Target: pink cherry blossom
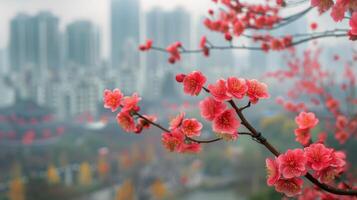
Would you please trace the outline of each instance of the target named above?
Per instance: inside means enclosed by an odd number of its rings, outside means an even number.
[[[349,0],[345,1],[347,0],[337,0],[334,6],[332,7],[331,16],[336,22],[339,21],[343,20],[343,19],[345,15],[345,13],[348,8]]]
[[[301,178],[292,178],[290,179],[280,179],[276,182],[275,187],[276,191],[283,193],[287,196],[289,197],[293,197],[301,193],[302,189],[303,181]]]
[[[349,135],[345,130],[340,130],[336,132],[335,135],[334,134],[336,140],[341,144],[342,144],[346,143],[347,139],[348,141]]]
[[[300,143],[301,145],[305,146],[309,144],[311,138],[310,129],[303,129],[297,128],[299,129],[295,129],[294,134],[295,132],[296,140],[296,141]]]
[[[211,94],[215,99],[217,101],[226,101],[231,99],[231,98],[227,93],[226,81],[223,79],[218,79],[215,84],[212,84],[208,85],[208,88]]]
[[[279,166],[277,160],[278,159],[267,158],[266,160],[267,178],[267,185],[272,186],[279,180],[280,176]]]
[[[178,151],[184,143],[185,136],[184,135],[180,130],[176,129],[168,133],[166,132],[165,131],[162,135],[162,140],[161,138],[162,143],[166,149],[167,149],[172,152],[174,151]]]
[[[117,123],[127,132],[134,132],[136,129],[134,118],[131,116],[129,112],[119,112],[117,116]]]
[[[324,169],[319,171],[316,171],[315,176],[317,178],[323,183],[329,184],[337,177],[340,172],[337,168],[332,167],[328,167]]]
[[[185,116],[185,114],[186,113],[182,112],[180,113],[172,119],[171,120],[169,125],[169,129],[172,130],[176,129],[180,126],[181,126],[183,120]]]
[[[212,127],[214,132],[224,135],[236,135],[238,129],[240,124],[239,119],[238,121],[235,111],[232,109],[230,109],[225,111],[216,117],[213,121]]]
[[[314,113],[310,112],[301,112],[295,119],[295,121],[298,125],[299,129],[306,129],[313,128],[317,125],[319,121],[316,117]]]
[[[197,143],[192,143],[188,144],[184,143],[181,145],[180,145],[177,151],[180,153],[199,153],[201,150],[201,145]]]
[[[346,154],[342,151],[334,151],[332,154],[332,159],[330,165],[331,166],[337,168],[344,168],[346,164]]]
[[[302,176],[306,174],[307,170],[305,166],[307,161],[304,151],[301,149],[295,149],[293,150],[289,149],[283,154],[279,155],[278,160],[279,160],[280,168],[279,168],[281,173],[284,178],[290,178]]]
[[[318,7],[319,12],[320,14],[330,9],[334,4],[333,0],[311,0],[311,5],[314,7]]]
[[[122,112],[125,112],[130,111],[128,112],[135,110],[133,111],[138,111],[139,109],[138,105],[137,105],[140,100],[141,100],[141,96],[140,98],[137,93],[133,93],[132,96],[127,96],[123,98],[122,103],[123,107]]]
[[[185,119],[182,121],[181,130],[187,137],[200,136],[202,128],[203,127],[201,123],[196,119]]]
[[[352,16],[349,22],[349,24],[351,28],[349,32],[351,34],[355,36],[357,36],[357,12],[353,12]]]
[[[336,121],[336,126],[338,129],[342,129],[346,128],[348,124],[348,120],[346,116],[342,115],[338,115]]]
[[[267,89],[267,85],[264,83],[262,83],[254,79],[250,80],[247,80],[246,83],[248,87],[247,95],[249,98],[250,102],[254,104],[258,102],[259,99],[263,99],[271,97],[270,96],[268,93]]]
[[[111,91],[107,89],[104,92],[103,99],[104,103],[104,107],[112,110],[112,112],[116,111],[120,106],[121,100],[123,96],[123,95],[119,89],[115,89],[112,91]]]
[[[197,96],[200,92],[207,79],[206,78],[201,72],[197,71],[194,71],[184,77],[183,84],[184,88],[184,92],[192,96],[196,95]]]
[[[227,90],[228,94],[236,98],[240,99],[244,97],[248,89],[248,86],[246,85],[246,81],[243,79],[238,78],[234,77],[229,77],[227,80]]]
[[[217,116],[221,114],[226,108],[226,104],[225,104],[222,102],[216,101],[214,98],[210,97],[206,97],[204,100],[200,101],[199,106],[201,112],[201,116],[205,119],[209,121],[211,121]]]
[[[322,144],[318,143],[317,144],[313,144],[308,147],[307,147],[304,149],[307,160],[307,166],[316,171],[322,170],[323,169],[329,166],[332,159],[332,155],[333,149],[327,148]]]

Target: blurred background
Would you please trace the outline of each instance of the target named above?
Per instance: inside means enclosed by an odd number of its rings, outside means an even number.
[[[114,114],[103,108],[102,97],[104,89],[120,88],[127,96],[136,90],[143,98],[141,105],[144,112],[158,116],[161,124],[166,125],[169,118],[184,110],[190,117],[199,117],[197,104],[200,99],[184,96],[181,87],[174,80],[175,74],[198,70],[204,71],[211,82],[220,77],[235,76],[250,78],[261,78],[266,71],[286,68],[286,59],[282,59],[283,53],[265,53],[246,51],[215,51],[208,59],[199,54],[184,56],[182,60],[174,65],[168,64],[166,54],[158,52],[139,53],[138,45],[151,38],[156,46],[165,47],[172,42],[181,41],[186,49],[197,48],[202,35],[206,35],[213,44],[225,44],[223,35],[209,32],[202,23],[208,9],[213,7],[210,0],[50,0],[0,0],[0,174],[0,200],[54,200],[58,199],[91,200],[169,199],[185,200],[214,199],[226,200],[239,199],[276,199],[282,197],[265,185],[265,158],[271,155],[247,137],[234,142],[205,145],[203,152],[197,155],[178,155],[166,152],[160,141],[161,132],[153,128],[139,136],[125,133],[116,124]],[[250,120],[275,144],[281,149],[298,146],[294,139],[294,115],[287,113],[274,102],[274,98],[285,93],[287,85],[282,86],[275,80],[266,79],[272,99],[263,101],[248,114]],[[351,46],[348,41],[335,39],[319,43],[324,46],[322,63],[330,63],[334,54],[338,53],[342,59],[351,56]],[[275,31],[280,34],[309,32],[309,23],[316,19],[317,14],[313,12],[288,26]],[[322,17],[318,26],[321,30],[332,25],[330,19]],[[204,136],[210,137],[210,124],[206,123]],[[235,43],[250,45],[249,41],[242,39]],[[309,44],[302,44],[299,49],[309,48]],[[308,3],[294,10],[308,7]],[[335,67],[338,73],[342,68]]]

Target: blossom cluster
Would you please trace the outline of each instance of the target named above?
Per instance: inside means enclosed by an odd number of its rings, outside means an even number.
[[[182,83],[184,92],[189,95],[196,96],[204,89],[210,95],[199,102],[200,111],[202,118],[212,123],[212,131],[217,134],[220,138],[228,140],[234,140],[238,138],[238,129],[240,125],[240,121],[238,118],[237,111],[233,108],[228,108],[226,103],[236,99],[240,100],[247,96],[250,102],[254,104],[260,99],[268,98],[269,96],[267,89],[267,85],[254,79],[248,80],[242,78],[230,77],[226,79],[220,79],[214,84],[208,84],[207,88],[203,87],[208,79],[199,71],[194,71],[186,75],[184,74],[179,74],[175,77],[177,82]],[[152,122],[156,122],[156,117],[139,114],[140,108],[138,104],[141,99],[136,92],[130,96],[124,96],[122,92],[118,89],[113,90],[105,90],[103,99],[104,103],[104,107],[109,109],[113,112],[120,110],[116,118],[119,125],[127,132],[141,133],[142,130],[150,127],[150,124],[153,124],[164,130],[161,140],[165,148],[171,151],[182,153],[196,153],[200,151],[201,147],[199,142],[193,138],[200,136],[204,125],[195,118],[185,118],[185,113],[180,113],[170,121],[170,125],[168,129],[163,128]],[[136,121],[134,115],[138,118]]]
[[[185,113],[180,113],[170,121],[170,132],[164,132],[162,135],[162,142],[165,148],[172,152],[185,153],[198,153],[201,149],[201,145],[198,143],[188,139],[188,138],[200,136],[203,126],[198,120],[193,118],[189,119],[185,118]]]
[[[207,89],[216,101],[221,102],[228,101],[234,99],[242,99],[246,96],[249,97],[249,101],[254,104],[260,99],[270,98],[267,89],[267,85],[258,81],[254,79],[247,80],[240,78],[234,77],[230,77],[226,79],[221,79],[217,80],[215,84],[209,84]],[[194,71],[186,75],[180,74],[176,75],[176,80],[183,83],[184,92],[192,96],[199,94],[207,80],[207,79],[200,71]]]
[[[295,131],[296,141],[300,143],[301,145],[306,146],[310,143],[311,139],[311,137],[310,130],[315,127],[318,123],[319,121],[316,117],[314,113],[310,112],[301,112],[295,119],[296,124],[297,122],[298,127]]]
[[[109,109],[113,112],[119,109],[121,109],[117,116],[116,115],[117,122],[126,132],[130,132],[141,133],[142,129],[147,129],[150,127],[150,123],[146,120],[142,118],[135,120],[133,116],[141,109],[138,104],[141,99],[136,92],[131,95],[133,96],[126,96],[118,89],[114,89],[113,91],[106,89],[104,92],[103,97],[104,107]],[[151,115],[142,115],[147,119],[153,122],[156,121],[156,117]]]
[[[332,0],[311,0],[311,4],[313,7],[317,7],[320,13],[321,14],[327,11],[332,8],[331,12],[331,16],[335,22],[341,21],[345,18],[345,14],[350,11],[351,13],[351,17],[349,21],[350,29],[348,33],[350,37],[351,40],[356,40],[357,38],[357,2],[354,0],[338,0],[335,2]]]
[[[340,144],[344,144],[350,138],[356,135],[357,125],[357,119],[348,115],[342,108],[343,105],[339,96],[332,92],[337,90],[345,93],[346,99],[349,106],[353,106],[357,102],[351,92],[356,85],[356,77],[353,70],[353,66],[347,63],[344,67],[344,71],[341,83],[337,83],[332,80],[336,78],[333,72],[322,66],[319,60],[320,50],[314,51],[309,50],[304,52],[304,55],[303,59],[298,58],[294,52],[291,53],[292,57],[288,63],[288,69],[281,69],[267,74],[268,77],[272,77],[280,81],[289,80],[289,81],[293,80],[295,82],[286,95],[290,99],[277,98],[276,102],[284,107],[286,110],[297,113],[301,111],[306,111],[312,106],[323,106],[332,116],[324,123],[326,127],[326,132],[332,132],[335,138]],[[307,142],[310,135],[308,130],[298,129],[295,132],[298,141],[303,145]],[[299,102],[299,97],[304,99],[308,98],[311,102],[307,103]]]
[[[259,99],[268,98],[267,85],[254,79],[250,80],[234,77],[228,77],[230,78],[217,80],[215,84],[209,84],[205,90],[207,90],[211,96],[204,98],[199,104],[201,115],[204,119],[212,122],[212,130],[221,137],[226,139],[233,140],[238,137],[238,129],[241,122],[237,119],[237,115],[234,109],[228,109],[225,102],[235,99],[239,99],[240,100],[247,96],[251,103],[257,103]],[[185,93],[192,96],[198,95],[204,87],[207,79],[200,71],[194,71],[186,75],[184,74],[179,74],[175,77],[177,81],[183,84],[183,88]]]
[[[319,143],[315,143],[303,149],[290,149],[276,158],[266,158],[266,166],[268,175],[267,178],[267,184],[270,186],[275,186],[276,191],[283,193],[288,197],[292,197],[302,193],[303,180],[302,176],[306,175],[309,171],[313,172],[313,176],[319,180],[320,182],[329,184],[332,183],[335,178],[345,171],[346,163],[345,159],[346,157],[344,152],[336,151],[332,148],[328,148],[323,144]]]

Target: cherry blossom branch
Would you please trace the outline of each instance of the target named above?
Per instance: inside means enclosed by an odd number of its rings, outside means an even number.
[[[139,113],[140,112],[134,112],[134,116],[135,115],[144,120],[148,123],[149,123],[154,126],[160,129],[165,132],[170,133],[171,131],[164,127],[159,124],[152,121],[147,118]],[[200,143],[211,143],[222,140],[224,138],[217,138],[209,140],[199,140],[191,138],[186,136],[186,139],[193,142]]]
[[[248,121],[245,117],[242,112],[236,105],[233,100],[230,100],[229,103],[236,111],[239,117],[242,121],[241,123],[249,130],[250,130],[254,138],[258,140],[260,144],[264,145],[268,150],[276,156],[279,156],[280,154],[278,150],[268,142],[266,138],[261,135],[261,133],[256,130]],[[304,176],[311,182],[324,190],[334,194],[343,195],[357,196],[357,190],[345,190],[337,188],[324,184],[320,182],[316,179],[309,173],[308,173]]]
[[[236,112],[239,117],[241,120],[241,124],[247,128],[250,132],[251,133],[242,133],[246,135],[251,135],[252,137],[256,139],[256,141],[264,146],[272,153],[277,157],[281,154],[280,153],[274,146],[269,143],[267,139],[263,136],[262,136],[261,132],[257,131],[249,122],[245,117],[241,109],[237,106],[233,100],[229,100],[228,102]],[[357,190],[350,190],[352,189],[347,190],[339,189],[320,182],[316,179],[309,173],[308,172],[305,176],[308,180],[317,186],[326,191],[335,194],[342,195],[357,196]],[[207,92],[209,92],[210,91],[206,88],[203,89]]]
[[[200,143],[211,143],[219,141],[223,139],[224,138],[217,138],[209,140],[199,140],[188,137],[185,138],[193,142]]]
[[[323,38],[334,37],[338,38],[339,37],[347,37],[348,35],[347,30],[341,29],[333,29],[335,30],[330,30],[323,32],[316,33],[302,34],[296,34],[296,37],[301,37],[301,39],[294,41],[284,47],[286,48],[296,46],[305,43],[309,41]],[[262,51],[266,51],[260,46],[247,46],[243,45],[239,46],[232,45],[232,43],[226,46],[218,46],[211,43],[209,43],[209,44],[206,48],[209,50],[245,50]],[[178,53],[181,54],[199,53],[203,53],[205,50],[201,48],[199,49],[186,49],[181,47],[178,49]],[[151,49],[154,50],[161,52],[168,53],[167,49],[161,47],[153,46],[152,45]],[[243,35],[244,37],[253,38],[255,37],[253,36],[247,35]]]
[[[302,17],[306,14],[311,10],[312,10],[312,7],[310,7],[300,12],[295,14],[288,17],[283,18],[281,23],[276,24],[275,26],[266,28],[267,27],[260,28],[252,26],[247,27],[248,29],[261,30],[272,30],[280,28],[285,26],[297,20]]]

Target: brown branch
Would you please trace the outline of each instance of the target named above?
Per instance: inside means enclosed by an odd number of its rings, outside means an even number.
[[[138,116],[138,117],[143,119],[148,123],[149,123],[158,128],[164,131],[165,132],[170,133],[171,131],[166,128],[165,128],[159,124],[154,122],[150,120],[144,116],[137,112],[134,112],[134,115]],[[201,143],[211,143],[224,139],[222,138],[217,138],[209,140],[199,140],[188,137],[186,137],[186,139],[192,141],[192,142]]]
[[[342,30],[336,29],[337,30],[325,31],[327,32],[316,33],[306,34],[305,37],[307,38],[300,39],[286,46],[285,49],[305,43],[312,40],[315,40],[323,38],[334,37],[346,37],[348,36],[347,31],[343,32]],[[244,50],[261,51],[265,51],[259,46],[244,46],[246,45],[239,46],[235,46],[230,43],[228,46],[218,46],[211,44],[206,47],[210,50]],[[201,53],[205,50],[201,49],[188,49],[180,48],[179,51],[180,54]],[[160,52],[169,53],[165,48],[154,46],[150,49],[155,50]],[[243,35],[245,36],[243,37],[249,37],[253,38],[254,36]],[[302,33],[299,37],[303,37]]]
[[[192,141],[198,143],[211,143],[222,140],[224,138],[217,138],[209,140],[199,140],[188,137],[186,137],[187,140]]]

